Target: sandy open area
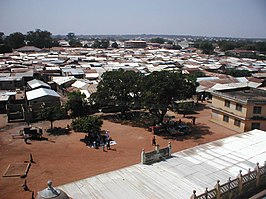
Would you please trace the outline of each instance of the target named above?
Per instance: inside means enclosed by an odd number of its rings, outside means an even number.
[[[52,136],[45,134],[44,136],[48,138],[48,141],[30,141],[31,144],[25,144],[24,139],[13,139],[11,135],[21,129],[24,124],[16,124],[18,123],[7,124],[5,115],[0,115],[0,169],[2,176],[10,163],[22,163],[29,160],[30,153],[32,154],[34,162],[31,166],[26,178],[10,177],[0,177],[0,188],[1,198],[10,199],[18,198],[23,199],[31,198],[31,193],[24,191],[21,186],[25,179],[30,190],[34,191],[36,196],[38,191],[47,187],[47,180],[52,179],[54,186],[60,185],[99,174],[132,165],[140,162],[140,154],[142,149],[148,150],[152,150],[151,142],[152,134],[146,129],[140,128],[104,121],[102,129],[109,130],[111,137],[118,143],[105,153],[100,149],[89,148],[79,139],[84,138],[85,133],[71,133],[70,135]],[[236,132],[210,122],[210,110],[205,103],[198,112],[196,122],[191,135],[173,138],[156,136],[158,144],[164,148],[170,140],[174,152],[208,142],[236,134]],[[55,127],[66,127],[70,122],[68,119],[54,122]],[[50,122],[41,122],[37,124],[33,124],[33,126],[39,126],[45,129],[49,128]],[[175,114],[176,120],[180,118],[185,122],[191,122],[191,119]]]

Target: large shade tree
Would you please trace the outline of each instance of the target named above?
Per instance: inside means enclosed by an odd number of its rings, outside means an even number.
[[[90,134],[95,133],[96,133],[100,132],[103,122],[99,117],[93,116],[82,116],[84,117],[77,118],[72,121],[71,125],[73,129],[73,130]]]
[[[59,105],[57,106],[47,107],[43,107],[38,114],[39,119],[43,120],[50,121],[50,128],[53,129],[53,122],[60,119],[64,118],[66,115],[65,110]]]
[[[11,34],[5,39],[7,40],[7,44],[12,48],[14,49],[19,48],[25,45],[25,36],[23,34],[19,32],[16,32]]]
[[[120,107],[122,115],[125,115],[125,113],[128,108],[132,108],[138,106],[140,98],[140,82],[142,77],[140,73],[137,73],[133,71],[126,71],[122,69],[117,70],[105,72],[102,77],[102,79],[97,88],[97,92],[92,95],[92,99],[96,102],[102,107],[107,106],[116,106]]]
[[[89,107],[88,102],[85,95],[83,94],[79,91],[75,91],[67,94],[67,96],[68,98],[65,106],[67,110],[71,111],[70,115],[72,118],[79,117],[83,116],[89,113]]]
[[[145,78],[142,84],[141,94],[142,100],[141,100],[145,108],[149,110],[151,114],[155,115],[158,119],[157,123],[162,123],[164,117],[167,112],[168,108],[172,105],[175,100],[179,100],[186,99],[191,97],[195,94],[196,88],[196,84],[194,79],[188,78],[178,72],[166,71],[162,71],[158,72],[154,72],[147,76]]]
[[[31,45],[40,48],[48,48],[59,45],[58,44],[58,42],[52,38],[52,33],[45,30],[46,31],[43,31],[39,29],[35,30],[37,31],[29,31],[26,36],[27,42],[28,40],[28,45]]]

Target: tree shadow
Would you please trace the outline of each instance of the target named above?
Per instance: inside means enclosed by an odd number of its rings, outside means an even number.
[[[209,108],[207,105],[208,104],[199,103],[195,105],[195,111],[197,112],[198,111],[202,111],[206,109],[210,109]]]
[[[67,135],[71,134],[71,133],[70,129],[66,128],[59,127],[55,127],[51,129],[47,129],[47,133],[50,135],[57,136],[63,135]]]
[[[31,141],[48,141],[48,138],[41,136],[43,137],[30,138]]]
[[[119,114],[121,113],[106,114],[101,116],[102,119],[112,121],[110,122],[118,123],[131,126],[136,127],[146,128],[153,125],[156,120],[156,118],[148,112],[142,111],[129,111],[131,112],[127,112],[125,115]]]
[[[204,125],[200,123],[199,123],[195,125],[188,124],[188,127],[189,125],[191,129],[191,133],[184,135],[171,135],[167,132],[164,132],[162,133],[156,135],[163,138],[163,139],[167,139],[179,141],[190,140],[198,140],[204,138],[205,135],[211,135],[214,133],[209,130],[211,128],[208,126]]]

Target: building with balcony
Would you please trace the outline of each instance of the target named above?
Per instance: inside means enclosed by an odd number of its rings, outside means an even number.
[[[238,132],[244,132],[256,129],[266,130],[266,91],[258,89],[248,88],[242,88],[238,89],[233,89],[221,91],[215,91],[212,93],[213,97],[212,98],[212,107],[211,105],[212,113],[211,120]]]
[[[128,41],[125,41],[124,43],[124,47],[127,48],[146,48],[146,41],[141,41],[132,40]]]

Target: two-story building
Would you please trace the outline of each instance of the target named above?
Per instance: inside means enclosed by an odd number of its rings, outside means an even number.
[[[239,89],[233,89],[221,91],[216,91],[212,92],[212,107],[211,105],[212,113],[211,120],[222,125],[238,132],[244,132],[249,131],[253,129],[257,129],[266,130],[266,91],[258,89],[248,88],[241,88]]]

